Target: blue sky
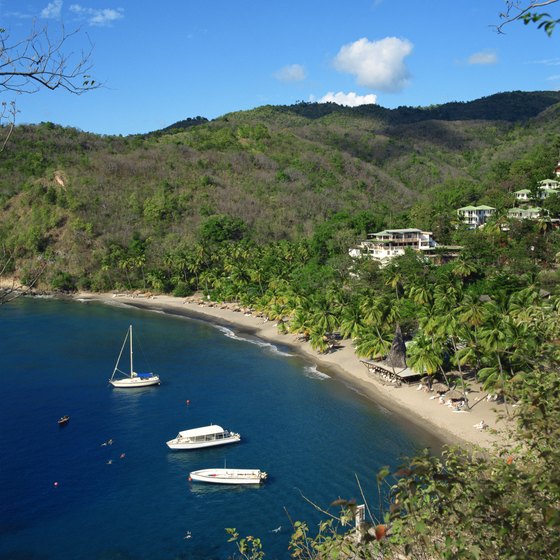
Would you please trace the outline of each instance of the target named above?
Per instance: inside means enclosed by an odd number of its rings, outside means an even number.
[[[244,110],[267,104],[292,104],[299,101],[332,101],[352,105],[375,102],[384,107],[424,106],[452,101],[467,101],[502,91],[558,90],[560,86],[560,30],[550,38],[543,32],[516,22],[505,29],[506,34],[497,34],[494,28],[505,5],[502,0],[222,0],[0,0],[0,27],[5,28],[13,39],[24,35],[32,28],[47,25],[54,33],[63,21],[66,31],[80,30],[71,43],[76,52],[93,44],[91,75],[104,87],[77,97],[65,92],[44,92],[16,97],[19,123],[49,121],[101,134],[127,134],[149,132],[189,117],[202,116],[212,119],[233,111]],[[0,101],[9,101],[13,98],[3,93]],[[554,5],[548,11],[559,11]]]

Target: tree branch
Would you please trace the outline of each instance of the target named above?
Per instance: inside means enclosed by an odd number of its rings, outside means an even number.
[[[499,18],[503,20],[501,24],[495,27],[497,32],[501,34],[505,33],[503,28],[514,21],[522,21],[526,24],[533,22],[536,23],[540,21],[539,28],[543,28],[550,35],[555,25],[559,20],[552,19],[549,14],[533,12],[533,10],[542,8],[556,3],[560,0],[531,0],[527,1],[513,0],[506,0],[506,8],[505,12],[501,13]]]

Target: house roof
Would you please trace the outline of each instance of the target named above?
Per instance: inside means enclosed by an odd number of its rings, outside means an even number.
[[[495,209],[496,208],[492,207],[486,205],[474,206],[470,205],[458,209],[458,211],[469,211],[490,210],[494,211]]]

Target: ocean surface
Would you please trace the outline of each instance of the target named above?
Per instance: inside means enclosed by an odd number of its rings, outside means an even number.
[[[399,457],[425,445],[435,448],[439,443],[401,418],[378,406],[325,371],[287,350],[233,330],[190,319],[114,304],[31,298],[22,298],[0,307],[0,560],[141,560],[226,559],[236,552],[224,529],[233,526],[242,534],[261,537],[268,559],[286,559],[292,520],[307,520],[312,528],[323,518],[308,501],[336,513],[330,502],[340,497],[368,503],[374,512],[379,504],[375,476],[381,466],[398,464]],[[135,370],[159,373],[162,386],[125,390],[107,385],[129,325],[135,328]],[[182,430],[214,423],[242,434],[241,443],[197,451],[170,451],[164,443]],[[190,470],[223,466],[260,469],[269,473],[269,480],[260,487],[234,487],[188,482]],[[58,417],[69,414],[70,424],[60,428]]]

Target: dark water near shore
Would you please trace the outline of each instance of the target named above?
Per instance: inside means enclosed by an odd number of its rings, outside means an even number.
[[[372,509],[378,504],[375,474],[382,465],[397,465],[399,456],[435,442],[311,364],[281,348],[198,321],[115,305],[21,298],[0,308],[0,451],[0,560],[147,560],[228,558],[236,549],[227,542],[226,527],[236,527],[241,535],[256,535],[262,538],[268,558],[286,558],[290,532],[290,520],[306,519],[312,526],[320,517],[302,495],[325,509],[338,496],[363,502],[357,478]],[[129,324],[135,328],[135,362],[139,371],[150,369],[162,377],[161,387],[118,391],[107,384]],[[241,433],[242,443],[200,451],[170,452],[164,443],[180,430],[213,423]],[[188,471],[225,465],[232,467],[263,469],[270,475],[263,487],[226,487],[188,483]],[[71,416],[70,424],[61,428],[56,421],[63,413]],[[110,438],[114,444],[102,446]]]

